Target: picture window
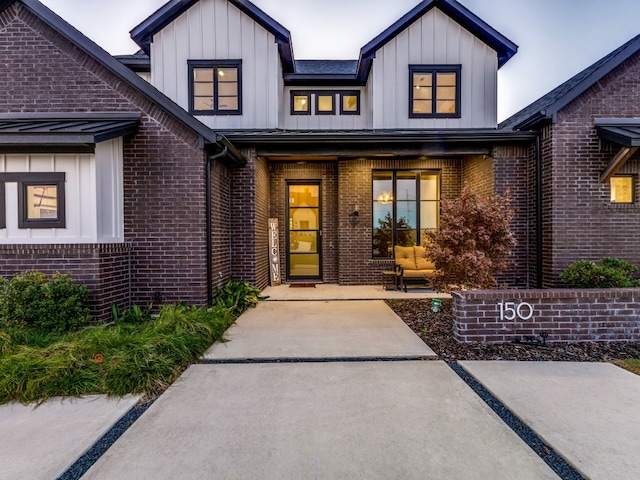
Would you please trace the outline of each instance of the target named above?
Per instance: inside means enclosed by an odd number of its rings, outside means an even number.
[[[193,60],[188,62],[189,70],[190,103],[189,107],[190,113],[212,115],[230,115],[242,113],[241,102],[241,61],[237,60],[223,61],[211,61]]]
[[[610,179],[610,202],[618,204],[623,203],[635,203],[635,184],[634,177],[630,175],[626,176],[615,176]]]
[[[445,66],[410,65],[410,82],[409,117],[414,118],[456,118],[460,117],[460,79],[461,65]]]

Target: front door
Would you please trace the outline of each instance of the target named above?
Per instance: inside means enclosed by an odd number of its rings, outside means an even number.
[[[320,280],[322,275],[322,258],[321,249],[322,245],[321,214],[321,182],[294,182],[287,182],[288,213],[287,234],[287,280]]]

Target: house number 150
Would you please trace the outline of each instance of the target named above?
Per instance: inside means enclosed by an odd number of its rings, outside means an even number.
[[[526,302],[522,302],[517,304],[514,302],[500,302],[498,304],[500,311],[500,319],[501,321],[505,320],[509,321],[513,320],[517,318],[521,320],[529,320],[533,315],[534,309],[532,305]]]

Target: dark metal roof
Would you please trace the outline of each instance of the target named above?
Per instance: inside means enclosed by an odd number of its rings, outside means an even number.
[[[229,153],[226,158],[232,166],[242,166],[246,164],[246,160],[243,156],[227,139],[213,131],[196,119],[175,103],[125,66],[92,41],[37,0],[15,0],[9,1],[5,0],[0,6],[0,12],[6,8],[19,1],[33,14],[69,41],[127,84],[150,99],[153,103],[180,121],[194,132],[200,136],[202,144],[206,147],[215,146],[220,149],[227,147]]]
[[[118,137],[136,134],[141,116],[137,111],[130,113],[102,113],[80,114],[76,113],[58,114],[0,114],[0,145],[79,145],[94,144]]]
[[[145,53],[150,54],[150,44],[155,34],[181,15],[199,0],[171,0],[130,31],[131,37],[142,49]],[[292,74],[294,70],[293,51],[290,32],[280,24],[248,0],[227,0],[275,36],[283,66],[283,72]]]
[[[385,129],[383,130],[347,130],[343,131],[327,130],[311,130],[305,131],[295,130],[246,130],[236,131],[224,130],[224,135],[232,141],[239,143],[303,143],[312,142],[353,144],[357,143],[378,144],[401,143],[464,143],[487,144],[522,143],[530,142],[536,138],[537,133],[492,129],[449,129],[445,130],[401,129]]]
[[[640,35],[638,35],[557,87],[550,92],[501,123],[499,128],[528,129],[533,128],[540,123],[552,120],[559,110],[575,99],[630,57],[640,51]]]
[[[625,147],[640,147],[640,118],[607,118],[603,119],[596,119],[595,124],[598,137],[612,142]]]
[[[294,61],[293,50],[290,32],[280,24],[248,0],[227,0],[275,36],[279,51],[286,85],[363,85],[367,82],[375,53],[387,43],[431,9],[437,7],[483,41],[497,52],[499,68],[517,52],[517,46],[455,0],[424,0],[409,12],[362,48],[359,60],[312,60]],[[133,40],[148,54],[153,36],[195,4],[198,0],[171,0],[164,5],[130,32]]]
[[[115,55],[114,57],[124,65],[135,72],[150,72],[151,66],[150,57],[141,50],[131,55]]]

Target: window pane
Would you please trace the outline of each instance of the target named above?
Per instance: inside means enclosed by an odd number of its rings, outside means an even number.
[[[290,216],[289,222],[291,230],[317,230],[319,227],[319,212],[317,207],[311,208],[289,208]]]
[[[218,86],[218,94],[221,96],[238,96],[238,87],[237,83],[220,82]]]
[[[419,73],[413,73],[413,87],[419,89],[423,87],[431,87],[433,83],[432,80],[432,72],[423,72]]]
[[[413,105],[413,113],[427,114],[431,114],[432,112],[432,104],[431,100],[414,100]]]
[[[455,100],[455,97],[456,91],[455,87],[438,87],[437,90],[437,99],[442,100]]]
[[[401,171],[396,173],[396,194],[397,200],[401,201],[416,200],[416,172],[410,171]]]
[[[27,207],[27,220],[38,219],[58,219],[58,208],[57,185],[29,185],[26,187]]]
[[[397,237],[396,244],[400,246],[414,246],[418,243],[416,243],[417,234],[415,230],[410,230],[398,229],[396,233]]]
[[[448,72],[446,73],[437,73],[437,78],[436,82],[438,87],[447,86],[454,86],[455,88],[456,82],[456,74],[453,72]]]
[[[456,113],[455,106],[456,108],[456,104],[454,100],[448,100],[442,101],[438,100],[436,103],[436,113],[452,113],[450,114]]]
[[[302,206],[315,207],[319,207],[319,185],[289,185],[289,194],[290,196],[289,201],[290,207]]]
[[[198,111],[201,110],[213,110],[213,97],[197,97],[195,98],[194,99],[194,110]]]
[[[396,224],[397,228],[413,229],[417,226],[416,218],[417,220],[416,203],[414,202],[396,201],[396,211],[397,219]]]
[[[238,97],[220,97],[218,100],[218,110],[239,110],[238,101]]]
[[[432,90],[434,90],[430,87],[426,87],[422,88],[418,88],[414,89],[414,99],[417,100],[431,100],[432,98]]]
[[[425,172],[421,173],[420,188],[420,196],[421,200],[438,200],[438,174],[423,173]]]
[[[238,82],[238,71],[237,67],[222,67],[217,69],[218,80],[221,82],[223,81],[226,82]]]
[[[439,205],[439,201],[421,201],[420,219],[420,223],[421,229],[428,229],[433,230],[438,228]]]
[[[333,95],[318,95],[318,111],[321,112],[332,112],[333,110]]]
[[[290,267],[290,276],[319,276],[320,273],[319,268],[319,254],[306,254],[293,254],[289,256]]]
[[[383,203],[390,203],[393,199],[392,172],[373,172],[373,200]]]
[[[307,95],[293,95],[293,111],[298,112],[309,112],[309,100]]]
[[[290,242],[289,251],[299,253],[308,252],[313,253],[317,253],[317,232],[290,232]]]
[[[213,97],[213,83],[195,83],[194,86],[194,92],[195,96],[208,96]]]
[[[346,112],[357,112],[358,110],[358,104],[357,99],[359,98],[355,95],[344,95],[342,98],[343,105],[342,106],[342,110]]]
[[[213,68],[193,68],[194,81],[199,82],[213,82]]]
[[[634,200],[634,179],[630,176],[623,176],[619,177],[612,177],[610,181],[611,195],[609,200],[613,203],[632,203]]]

